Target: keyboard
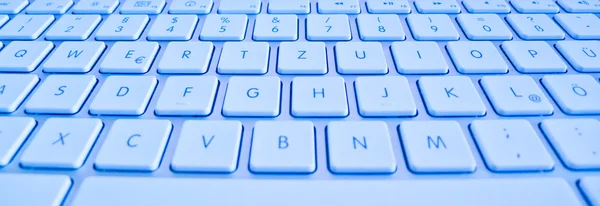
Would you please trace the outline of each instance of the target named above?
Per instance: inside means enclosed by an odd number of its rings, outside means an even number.
[[[469,206],[492,205],[538,205],[551,206],[600,205],[600,31],[600,0],[192,0],[0,0],[0,205],[54,206],[139,205],[297,206],[302,205],[454,205]]]

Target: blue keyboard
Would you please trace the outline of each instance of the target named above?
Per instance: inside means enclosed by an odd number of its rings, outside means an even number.
[[[600,205],[600,0],[183,0],[0,0],[0,205],[13,206],[114,206],[191,205],[236,206],[366,205],[373,206],[414,205],[499,206],[559,206]]]

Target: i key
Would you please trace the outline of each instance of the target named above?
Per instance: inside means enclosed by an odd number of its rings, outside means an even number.
[[[447,63],[443,55],[437,42],[425,42],[409,41],[407,42],[393,42],[391,48],[397,70],[400,74],[445,74],[449,71]]]
[[[29,113],[54,114],[76,114],[81,108],[88,96],[96,85],[97,79],[92,75],[49,75],[29,100],[25,106],[25,111]]]
[[[46,40],[83,40],[87,39],[96,27],[101,21],[101,17],[98,15],[63,15],[49,30],[45,35]]]
[[[106,47],[105,42],[89,41],[85,41],[83,42],[63,42],[51,55],[44,63],[42,66],[44,72],[56,73],[60,72],[71,73],[85,73],[90,71],[104,51]]]
[[[15,17],[0,29],[0,40],[34,40],[38,38],[55,19],[54,15],[30,15],[20,14]]]
[[[198,17],[195,15],[158,15],[147,36],[147,40],[187,40],[191,39],[194,30],[198,21]]]
[[[121,40],[137,40],[140,36],[145,28],[150,19],[147,15],[121,15],[115,14],[109,16],[104,23],[96,33],[96,40],[106,40],[110,41]]]

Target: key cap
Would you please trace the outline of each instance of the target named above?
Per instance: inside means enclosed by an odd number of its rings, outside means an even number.
[[[483,116],[486,114],[486,110],[481,99],[470,78],[465,76],[425,77],[420,78],[418,81],[418,85],[422,95],[428,111],[430,115],[435,116]]]
[[[554,147],[565,166],[571,169],[578,170],[596,169],[600,168],[600,158],[597,157],[600,155],[600,140],[597,135],[600,133],[600,122],[596,119],[544,119],[541,124],[541,129],[548,138],[553,147]]]
[[[444,74],[448,73],[448,66],[438,44],[434,42],[393,42],[391,48],[394,61],[398,72],[402,74]]]
[[[45,36],[46,40],[84,40],[88,38],[100,22],[102,18],[98,15],[63,15],[48,31]]]
[[[397,15],[389,14],[375,15],[365,14],[361,14],[357,16],[357,21],[359,29],[360,38],[367,41],[374,40],[395,40],[400,41],[405,39],[405,34],[402,28],[400,20]]]
[[[505,14],[510,13],[511,9],[507,2],[504,0],[488,0],[484,1],[478,0],[463,0],[463,4],[469,13],[492,13]]]
[[[63,42],[58,47],[42,65],[43,71],[48,72],[59,73],[63,72],[70,73],[86,73],[90,71],[103,53],[106,47],[106,45],[102,42],[86,41],[84,42]]]
[[[250,171],[257,173],[313,173],[316,169],[315,131],[312,121],[256,121],[252,135],[252,143],[249,164]]]
[[[442,13],[451,14],[457,14],[461,12],[460,7],[457,3],[456,0],[418,0],[420,1],[415,1],[415,6],[419,13],[430,14],[438,14]]]
[[[561,40],[565,38],[565,34],[547,15],[543,14],[509,14],[506,18],[507,21],[521,38],[527,40]]]
[[[263,41],[274,41],[297,40],[298,38],[298,19],[296,15],[278,15],[264,14],[260,14],[256,16],[253,38],[254,40]]]
[[[33,118],[29,117],[0,117],[0,166],[3,167],[9,164],[21,146],[24,141],[25,141],[36,124],[36,122]],[[4,203],[7,199],[2,199]]]
[[[259,0],[221,0],[220,5],[218,9],[218,13],[221,14],[256,14],[260,13],[261,6],[261,1]]]
[[[331,15],[309,14],[306,21],[306,31],[307,39],[313,41],[323,41],[336,40],[340,41],[345,40],[351,40],[351,35],[349,23],[347,15],[335,14]]]
[[[31,168],[45,168],[68,169],[77,169],[81,167],[86,159],[104,124],[99,119],[81,118],[49,118],[44,123],[40,129],[36,134],[21,157],[20,163],[22,167]]]
[[[166,4],[165,0],[127,0],[121,7],[121,9],[120,13],[123,14],[160,14]]]
[[[28,101],[24,108],[27,113],[46,114],[76,114],[80,109],[97,83],[97,79],[92,75],[49,75]]]
[[[296,117],[344,117],[348,115],[348,106],[346,94],[346,89],[344,79],[340,77],[295,77],[292,81],[291,114]]]
[[[530,76],[522,75],[517,75],[515,76],[485,76],[481,78],[480,83],[487,96],[490,100],[496,112],[500,115],[509,116],[532,115],[551,115],[553,112],[553,108],[551,104],[532,78]]]
[[[455,27],[450,19],[447,15],[443,14],[434,14],[426,15],[416,14],[408,15],[407,20],[409,26],[415,39],[421,41],[433,40],[437,41],[448,40],[459,40],[459,35]]]
[[[223,74],[265,74],[267,70],[270,50],[268,42],[226,42],[223,47],[217,68],[218,73]]]
[[[29,15],[21,14],[16,16],[10,21],[0,29],[0,40],[34,40],[38,38],[55,19],[53,15]]]
[[[275,117],[280,114],[281,88],[281,82],[279,78],[275,76],[257,77],[241,77],[235,76],[230,78],[228,84],[222,111],[224,116],[244,116],[267,117]]]
[[[457,16],[457,20],[460,25],[468,38],[472,40],[511,40],[513,36],[511,32],[503,21],[498,15],[494,14],[462,14]]]
[[[550,0],[536,0],[532,1],[522,0],[521,1],[517,0],[515,1],[510,1],[510,2],[516,10],[520,13],[543,13],[552,14],[559,13],[559,6],[554,3],[554,1]]]
[[[594,0],[575,1],[571,0],[558,0],[557,3],[566,11],[570,13],[600,13],[600,1]]]
[[[405,121],[400,124],[399,131],[402,143],[410,170],[419,173],[470,173],[476,170],[476,164],[460,125],[455,121]]]
[[[30,72],[34,71],[43,59],[45,59],[48,53],[52,50],[54,46],[51,42],[43,41],[13,41],[4,48],[0,53],[0,62],[4,62],[0,66],[0,71],[5,72]]]
[[[213,14],[209,14],[205,19],[204,24],[202,30],[200,34],[200,40],[211,41],[239,41],[243,40],[246,34],[246,29],[248,18],[246,15],[232,14],[225,15]]]
[[[187,40],[191,39],[194,30],[198,21],[198,17],[195,15],[159,15],[155,21],[147,36],[147,40]]]
[[[96,0],[80,0],[73,8],[72,12],[75,14],[111,14],[115,11],[119,4],[120,4],[118,0],[104,0],[100,1]]]
[[[240,121],[226,120],[215,121],[195,120],[186,120],[183,124],[180,136],[171,163],[171,169],[177,172],[215,172],[230,173],[236,171],[238,164],[238,157],[240,149],[242,132],[242,125]]]
[[[105,140],[96,157],[94,164],[95,168],[99,170],[120,170],[143,171],[148,172],[156,170],[159,166],[173,126],[169,120],[128,119],[117,119],[113,124],[107,135]]]
[[[17,110],[18,107],[29,94],[37,84],[39,80],[38,75],[28,74],[0,74],[0,113],[11,113]]]
[[[587,197],[587,199],[592,203],[590,204],[596,205],[600,204],[600,186],[599,188],[600,182],[600,178],[598,177],[582,177],[579,182],[579,186],[584,193]]]
[[[600,28],[600,19],[593,14],[557,14],[554,18],[560,25],[572,38],[580,40],[593,39],[600,39],[600,34],[596,33]],[[600,1],[598,7],[600,10]]]
[[[481,151],[487,166],[492,170],[498,172],[532,171],[532,172],[553,170],[554,166],[553,161],[529,122],[525,120],[476,120],[471,123],[470,128],[478,146]]]
[[[310,12],[310,0],[269,0],[268,9],[268,13],[273,14],[309,14]]]
[[[543,41],[507,41],[502,43],[501,47],[515,67],[519,72],[526,73],[545,73],[566,72],[567,66],[548,44]]]
[[[558,50],[566,59],[571,65],[574,69],[580,72],[600,72],[600,59],[598,56],[600,53],[600,42],[596,41],[561,41],[557,42],[555,46]]]
[[[92,102],[89,109],[90,113],[96,115],[140,115],[144,113],[157,84],[157,79],[153,76],[108,76],[105,80],[102,86]]]
[[[600,100],[600,86],[593,76],[583,75],[547,75],[542,78],[542,82],[544,86],[548,91],[552,97],[558,104],[565,113],[574,115],[581,114],[600,114],[600,106],[598,103]]]
[[[359,14],[360,12],[360,8],[359,1],[357,0],[318,0],[317,6],[318,12],[318,13],[323,14]]]
[[[456,42],[449,42],[446,47],[458,71],[462,73],[508,73],[508,66],[494,45],[488,41],[473,41],[469,42],[465,41],[458,41]]]
[[[73,1],[71,0],[36,0],[29,5],[26,10],[27,15],[28,14],[62,14],[66,13],[69,8],[73,5]]]
[[[417,114],[417,110],[409,84],[406,78],[402,76],[386,76],[384,77],[357,77],[354,84],[356,92],[358,107],[360,115],[367,117],[382,117],[405,116],[414,116]]]
[[[0,15],[0,27],[3,26],[7,21],[8,23],[9,18],[8,15]]]
[[[100,28],[96,33],[96,40],[116,41],[117,40],[136,40],[139,38],[150,19],[145,15],[123,15],[113,14],[108,17]]]
[[[324,74],[328,73],[325,43],[321,42],[281,42],[279,46],[277,65],[277,72],[280,74]]]
[[[153,61],[159,49],[158,43],[154,42],[115,42],[100,65],[100,72],[105,73],[144,73],[148,72]]]
[[[388,71],[386,60],[380,42],[338,42],[335,47],[336,64],[339,74],[386,74]]]
[[[411,10],[410,5],[407,0],[367,0],[366,3],[368,12],[370,13],[377,14],[407,14],[411,13]]]
[[[170,5],[169,12],[171,14],[209,14],[213,6],[213,0],[173,0]]]
[[[158,65],[158,72],[165,74],[203,74],[207,72],[208,68],[214,48],[212,42],[170,42],[167,46]]]
[[[167,78],[166,83],[162,90],[160,97],[156,106],[155,113],[158,115],[169,115],[202,116],[208,116],[212,111],[217,90],[219,83],[215,76],[172,76]]]
[[[2,3],[0,3],[0,14],[17,14],[21,12],[29,3],[27,0],[6,0]]]
[[[26,174],[4,173],[0,175],[0,180],[3,184],[0,185],[0,197],[2,200],[3,204],[12,205],[42,205],[57,206],[61,205],[71,186],[72,181],[68,176],[62,175],[34,174]],[[35,195],[35,198],[23,198],[24,196],[28,196],[30,195]]]

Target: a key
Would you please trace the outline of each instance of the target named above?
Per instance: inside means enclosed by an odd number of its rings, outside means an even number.
[[[411,13],[411,9],[410,5],[407,0],[367,0],[366,3],[368,12],[370,13],[377,14],[407,14]]]
[[[123,14],[160,14],[166,4],[166,0],[126,0],[121,7],[120,13]]]
[[[152,26],[147,36],[147,40],[171,40],[169,41],[178,40],[190,40],[194,31],[199,18],[195,15],[164,15],[159,15]]]
[[[76,114],[80,109],[97,83],[97,79],[92,75],[50,75],[45,79],[25,105],[25,110],[28,113],[43,114]]]
[[[417,114],[417,110],[409,84],[406,78],[402,76],[387,76],[383,77],[357,77],[354,83],[359,112],[361,116],[370,117],[386,117],[409,116],[414,116]]]
[[[96,115],[140,115],[144,113],[157,84],[157,79],[153,76],[108,76],[105,80],[102,86],[92,102],[89,108],[90,113]]]
[[[41,205],[58,206],[62,204],[64,199],[71,188],[72,182],[69,176],[63,175],[33,174],[15,173],[4,173],[0,175],[0,180],[3,184],[0,187],[0,191],[4,191],[0,194],[3,204],[12,205]],[[32,195],[35,194],[36,198],[22,198],[25,196]]]
[[[399,129],[400,136],[408,164],[411,171],[419,173],[470,173],[476,170],[476,164],[470,148],[466,141],[466,138],[459,124],[455,121],[405,121],[400,124]]]
[[[567,66],[547,42],[541,41],[507,41],[502,43],[501,47],[504,51],[517,70],[523,73],[545,73],[566,72]]]
[[[100,22],[102,18],[98,15],[63,15],[49,30],[45,35],[46,40],[84,40],[88,38]]]
[[[343,77],[295,77],[292,81],[291,114],[296,117],[344,117],[349,114],[345,83]]]
[[[400,20],[397,15],[389,14],[372,15],[368,14],[361,14],[357,16],[357,21],[359,30],[360,38],[367,41],[373,40],[400,41],[405,39],[405,34],[401,24]]]
[[[52,50],[54,46],[52,42],[42,41],[13,41],[4,48],[0,53],[0,62],[3,62],[0,65],[0,71],[5,72],[29,72],[34,71],[37,67],[46,57],[48,53]]]
[[[77,169],[83,165],[103,126],[102,121],[98,119],[84,118],[50,118],[45,121],[32,140],[21,157],[20,163],[22,167],[31,168]]]
[[[310,0],[269,0],[268,8],[267,9],[268,13],[273,14],[306,14],[310,13]]]
[[[510,5],[504,0],[488,0],[484,1],[478,0],[463,0],[463,4],[469,13],[492,13],[505,14],[510,13],[511,9]]]
[[[328,72],[326,52],[326,45],[322,42],[283,42],[279,45],[277,65],[277,72],[281,74],[325,74]]]
[[[596,31],[600,30],[600,18],[593,14],[558,14],[553,17],[561,26],[572,38],[580,40],[593,39],[600,39],[600,34]],[[598,7],[600,10],[600,1]]]
[[[518,75],[514,76],[483,76],[480,81],[482,87],[493,106],[495,110],[499,115],[508,116],[533,115],[549,115],[553,113],[553,108],[549,101],[531,77],[524,75]]]
[[[26,10],[27,15],[28,14],[62,14],[66,13],[69,8],[73,5],[73,1],[71,0],[36,0],[29,5]]]
[[[579,186],[586,196],[589,201],[590,201],[592,205],[599,205],[600,203],[600,177],[584,177],[579,180]]]
[[[0,166],[3,167],[9,164],[25,140],[26,140],[30,133],[36,125],[36,121],[30,117],[0,117]],[[4,198],[3,202],[6,200]]]
[[[207,172],[230,173],[236,171],[238,164],[238,158],[240,149],[242,132],[242,125],[240,121],[226,120],[217,121],[195,120],[186,120],[183,124],[177,145],[171,163],[171,170],[178,172]]]
[[[439,41],[443,40],[445,41],[458,40],[459,36],[458,32],[455,27],[448,15],[442,14],[432,14],[428,15],[416,14],[411,14],[407,16],[407,21],[410,28],[415,39],[421,41],[426,41],[430,40]]]
[[[391,47],[392,55],[393,55],[396,67],[399,73],[404,74],[444,74],[448,73],[448,65],[440,49],[440,46],[435,42],[416,42],[393,42]]]
[[[279,78],[275,76],[255,77],[247,77],[235,76],[230,78],[228,83],[222,110],[223,116],[243,116],[266,117],[275,117],[280,114],[281,88],[281,82]]]
[[[35,75],[31,74],[0,74],[0,113],[11,113],[17,110],[18,107],[29,94],[37,84],[39,82],[39,78]]]
[[[260,173],[313,173],[316,169],[316,148],[315,131],[313,123],[309,121],[257,121],[254,126],[252,134],[252,143],[249,164],[249,168],[251,172]]]
[[[449,42],[447,45],[447,49],[458,71],[462,73],[508,73],[508,66],[492,42],[484,41],[471,41],[473,42],[460,41],[456,42]]]
[[[433,116],[482,116],[486,114],[486,109],[481,99],[470,78],[466,76],[455,76],[433,77],[429,77],[421,77],[418,81],[418,85],[422,95],[429,114]]]
[[[462,14],[457,16],[457,20],[468,38],[472,40],[511,40],[513,36],[511,31],[504,22],[498,15],[494,14]]]
[[[338,42],[335,47],[336,64],[338,72],[341,74],[385,74],[388,72],[388,68],[381,44],[378,42]]]
[[[55,19],[53,15],[31,15],[21,14],[16,16],[0,29],[0,40],[34,40],[38,38]]]
[[[174,0],[170,2],[170,7],[168,11],[171,14],[209,14],[213,6],[213,0]]]
[[[328,164],[330,171],[334,173],[393,173],[397,170],[396,159],[392,147],[388,127],[386,123],[382,121],[333,121],[328,124],[326,132],[327,134],[326,142],[327,146]]]
[[[156,106],[155,113],[158,115],[170,115],[193,116],[208,116],[212,111],[219,82],[215,76],[170,76],[166,81],[159,98]]]
[[[509,14],[506,18],[507,21],[521,38],[527,40],[561,40],[565,38],[565,35],[561,28],[551,19],[545,14]]]
[[[457,0],[417,0],[419,1],[415,1],[415,6],[419,13],[430,14],[439,14],[443,13],[448,14],[457,14],[461,12],[460,7],[456,1]]]
[[[104,51],[106,46],[103,42],[89,41],[85,41],[83,42],[63,42],[58,47],[42,65],[43,70],[44,72],[59,73],[65,72],[66,73],[86,73],[90,71]]]
[[[221,74],[265,74],[267,71],[270,49],[269,44],[265,42],[226,42],[223,47],[217,67],[217,71]]]
[[[6,0],[2,3],[0,3],[0,14],[17,14],[21,12],[29,3],[28,0]]]
[[[240,41],[244,39],[246,34],[246,29],[248,21],[248,17],[246,15],[238,14],[229,14],[225,15],[215,14],[210,14],[206,16],[202,30],[200,34],[200,40],[211,41]]]
[[[167,46],[165,51],[163,54],[161,59],[158,64],[158,72],[164,74],[202,74],[207,72],[208,68],[214,48],[212,42],[170,42]]]
[[[95,0],[81,0],[77,2],[77,3],[73,8],[72,12],[75,14],[111,14],[115,11],[119,4],[120,4],[118,0],[101,0],[103,1]]]
[[[264,14],[260,14],[256,17],[253,36],[253,40],[264,41],[289,41],[298,39],[298,19],[296,15],[282,15]]]
[[[108,17],[100,28],[96,33],[96,40],[108,41],[127,40],[137,40],[140,36],[145,28],[150,19],[147,15],[123,15],[113,14]]]
[[[543,13],[552,14],[559,13],[560,7],[556,4],[555,4],[553,0],[535,0],[531,1],[525,0],[511,0],[510,2],[516,10],[520,13]]]
[[[170,121],[166,120],[130,119],[119,119],[114,121],[96,157],[94,164],[95,168],[99,170],[119,170],[146,171],[148,172],[156,170],[159,166],[172,129],[172,125]]]
[[[219,5],[218,12],[220,14],[258,14],[260,11],[262,5],[260,0],[221,0]]]
[[[115,42],[100,65],[100,72],[105,73],[147,73],[159,49],[158,43],[154,42]]]
[[[529,122],[525,120],[476,120],[471,123],[470,128],[476,142],[481,151],[487,166],[492,170],[498,172],[533,171],[546,171],[554,169],[554,163],[538,136]]]
[[[597,103],[600,101],[600,85],[594,77],[587,75],[579,74],[581,75],[574,74],[576,75],[547,75],[542,78],[542,82],[544,86],[548,91],[552,97],[558,104],[565,113],[574,115],[581,114],[600,114],[600,104]]]
[[[318,0],[317,5],[318,13],[323,14],[358,14],[361,12],[359,2],[358,0]]]
[[[306,22],[306,30],[307,39],[313,41],[321,41],[336,40],[340,41],[344,40],[348,40],[352,39],[348,17],[347,15],[338,14],[328,15],[312,14],[308,14]]]
[[[566,11],[570,13],[600,13],[600,1],[596,0],[585,0],[581,1],[569,0],[558,0],[557,3]]]
[[[600,169],[600,166],[600,144],[600,140],[597,135],[600,134],[600,122],[596,119],[589,119],[546,119],[542,121],[541,128],[558,154],[558,155],[567,168],[578,170]]]
[[[557,42],[555,46],[562,55],[567,59],[574,69],[580,72],[600,72],[600,57],[597,56],[600,55],[600,41],[568,41],[561,41]]]

